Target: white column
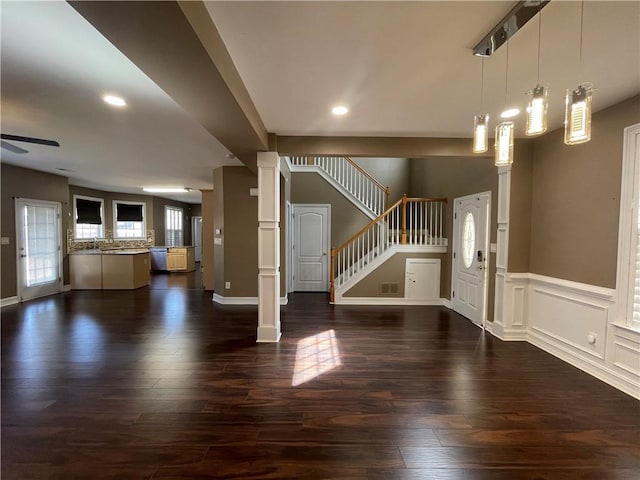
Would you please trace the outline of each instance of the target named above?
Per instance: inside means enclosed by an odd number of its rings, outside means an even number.
[[[257,342],[278,342],[281,336],[280,325],[280,224],[280,184],[279,155],[275,152],[258,152],[257,156],[258,176],[258,263],[259,271],[258,300],[258,319]]]

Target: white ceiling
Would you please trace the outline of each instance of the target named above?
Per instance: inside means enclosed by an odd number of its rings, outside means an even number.
[[[329,135],[470,137],[473,115],[480,112],[481,59],[471,55],[471,49],[511,8],[515,2],[237,2],[207,2],[207,7],[268,131],[282,135]],[[115,191],[139,193],[142,185],[178,185],[198,189],[212,189],[212,170],[221,165],[240,165],[239,161],[226,159],[227,150],[65,2],[2,2],[1,67],[2,133],[58,140],[61,148],[16,143],[30,152],[22,155],[0,150],[4,162],[70,176],[70,183]],[[542,11],[540,81],[550,87],[550,127],[562,126],[565,89],[576,87],[580,79],[595,84],[594,107],[597,111],[640,92],[640,2],[584,2],[584,36],[582,74],[579,61],[580,3],[554,0]],[[538,28],[537,17],[509,41],[508,102],[525,106],[526,94],[536,83]],[[484,109],[495,119],[505,103],[505,70],[507,50],[505,46],[484,62]],[[108,91],[124,96],[130,105],[124,109],[109,108],[99,97]],[[328,113],[336,103],[346,103],[352,110],[342,119]],[[175,198],[197,203],[201,197],[196,192]],[[515,121],[521,133],[524,120],[522,115]]]
[[[482,59],[472,55],[471,50],[513,6],[516,2],[457,2],[419,1],[415,2],[206,2],[207,7],[268,130],[281,135],[337,135],[470,137],[473,114],[479,113]],[[584,32],[582,80],[592,82],[597,90],[594,96],[594,109],[599,110],[640,92],[640,2],[587,2],[584,8]],[[550,125],[554,127],[562,126],[565,90],[577,87],[579,79],[580,2],[554,0],[542,10],[540,81],[550,86]],[[537,68],[538,20],[536,16],[509,41],[508,103],[517,103],[523,110],[528,99],[524,93],[535,87]],[[506,45],[484,61],[484,108],[495,120],[505,102]],[[336,118],[330,112],[331,105],[342,102],[352,109],[346,117]],[[524,118],[522,114],[516,121],[522,133]]]
[[[184,186],[195,190],[187,194],[165,196],[192,203],[201,203],[200,189],[212,189],[212,170],[221,165],[241,165],[240,161],[227,159],[228,150],[214,138],[65,2],[2,2],[1,98],[2,106],[1,128],[3,133],[57,140],[60,148],[25,143],[9,142],[28,150],[29,154],[17,154],[1,149],[2,162],[68,176],[72,184],[107,190],[142,194],[142,186]],[[109,91],[125,98],[129,105],[122,109],[110,107],[100,97]],[[69,172],[57,170],[61,168],[73,170]]]

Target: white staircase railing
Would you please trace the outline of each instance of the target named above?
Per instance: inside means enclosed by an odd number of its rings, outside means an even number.
[[[425,198],[409,198],[405,195],[398,201],[339,247],[331,249],[330,302],[334,301],[335,291],[376,258],[393,246],[400,245],[439,246],[445,245],[445,239],[443,230],[444,220],[444,206],[447,202],[446,198],[429,199]]]
[[[289,162],[294,167],[318,167],[328,174],[331,178],[346,190],[359,202],[376,216],[382,214],[386,209],[388,205],[390,189],[381,184],[348,157],[340,156],[289,156]]]

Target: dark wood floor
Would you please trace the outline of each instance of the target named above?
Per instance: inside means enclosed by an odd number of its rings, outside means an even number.
[[[524,342],[505,343],[483,333],[460,316],[440,307],[330,307],[324,294],[296,294],[282,312],[283,338],[279,344],[255,344],[256,307],[216,306],[191,276],[155,277],[153,287],[130,292],[72,292],[2,309],[2,479],[255,479],[594,479],[638,479],[640,468],[640,402]]]

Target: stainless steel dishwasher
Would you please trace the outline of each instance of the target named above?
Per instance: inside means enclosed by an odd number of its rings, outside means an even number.
[[[167,247],[152,247],[148,250],[150,251],[151,267],[151,271],[167,271]]]

